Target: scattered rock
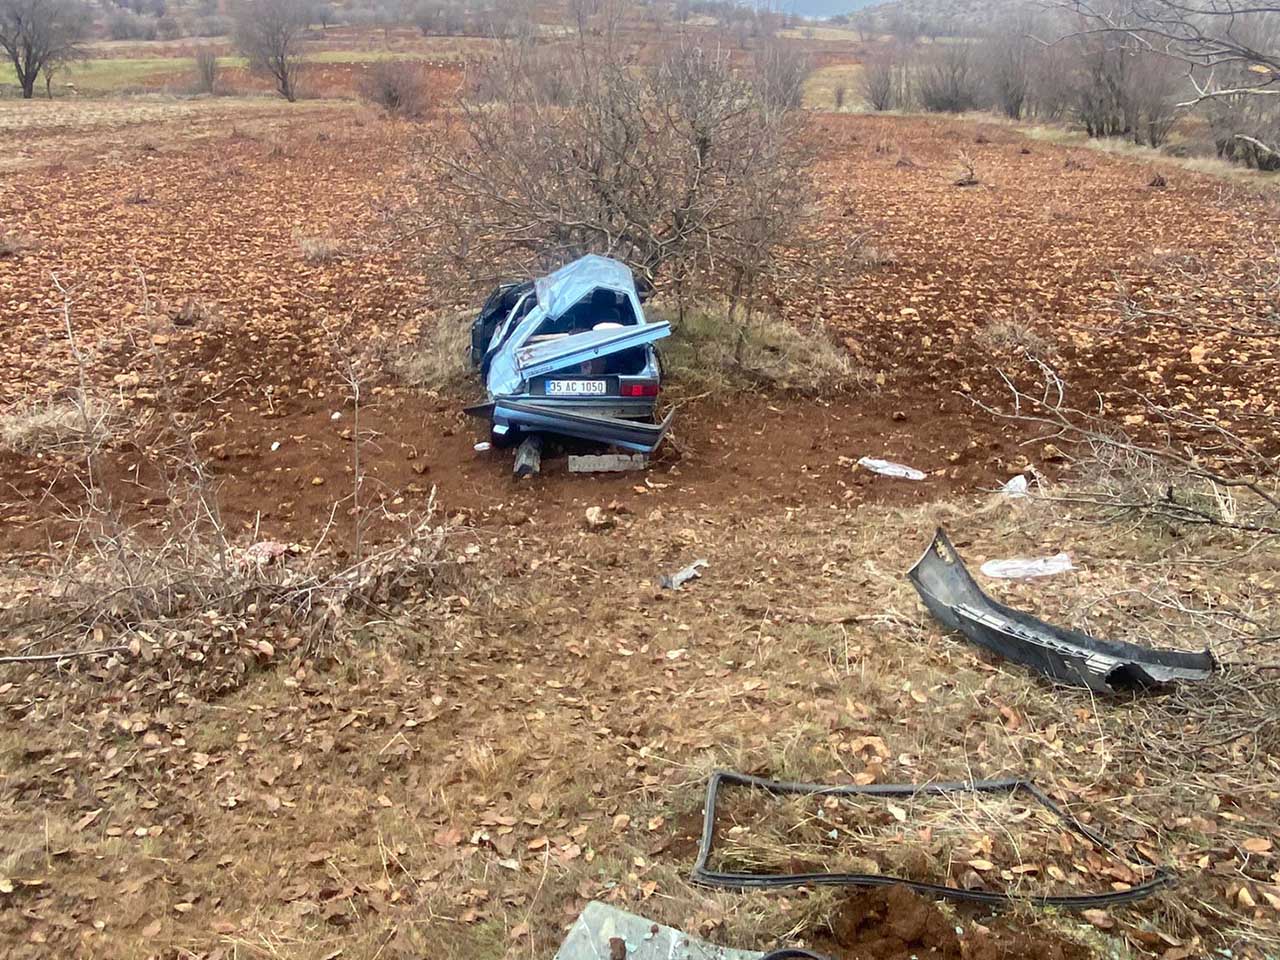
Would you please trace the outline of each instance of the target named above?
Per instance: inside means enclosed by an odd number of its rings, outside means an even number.
[[[585,512],[585,518],[588,529],[601,530],[610,528],[614,526],[615,522],[614,518],[610,515],[600,506],[591,506]]]

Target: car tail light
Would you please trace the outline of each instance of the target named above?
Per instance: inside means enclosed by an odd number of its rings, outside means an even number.
[[[659,393],[659,386],[655,383],[632,383],[621,385],[621,395],[624,397],[656,397]]]

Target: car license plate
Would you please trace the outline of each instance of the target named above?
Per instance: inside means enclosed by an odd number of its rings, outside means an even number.
[[[595,380],[578,379],[574,380],[547,380],[546,385],[546,395],[551,396],[599,396],[607,394],[607,382],[603,380]]]

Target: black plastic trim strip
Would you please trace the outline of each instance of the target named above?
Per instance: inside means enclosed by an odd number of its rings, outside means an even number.
[[[963,792],[980,793],[1027,793],[1068,828],[1089,840],[1102,851],[1121,859],[1115,847],[1098,834],[1061,809],[1030,780],[1008,779],[918,784],[828,785],[776,781],[729,771],[715,771],[709,779],[704,807],[704,822],[700,845],[691,877],[694,882],[704,886],[736,889],[767,888],[801,885],[906,886],[914,891],[958,901],[997,904],[1028,902],[1041,906],[1074,909],[1108,906],[1142,899],[1162,888],[1176,883],[1176,875],[1166,867],[1144,860],[1156,872],[1152,879],[1125,890],[1094,894],[1029,896],[974,890],[877,874],[835,873],[762,874],[711,871],[707,866],[713,848],[717,801],[722,785],[754,787],[775,795],[912,797]]]

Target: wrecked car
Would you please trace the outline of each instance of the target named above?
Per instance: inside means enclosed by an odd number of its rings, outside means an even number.
[[[653,343],[670,334],[669,323],[647,321],[635,280],[626,265],[604,256],[587,255],[537,280],[501,285],[491,294],[471,326],[471,360],[486,386],[486,402],[467,408],[469,414],[489,419],[493,443],[507,447],[528,435],[555,434],[649,454],[660,444],[672,417],[654,422],[661,385],[661,366]]]

